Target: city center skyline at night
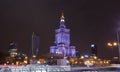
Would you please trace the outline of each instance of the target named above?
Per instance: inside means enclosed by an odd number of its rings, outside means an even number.
[[[113,1],[113,0],[108,1],[106,0],[75,0],[77,1],[71,0],[68,1],[64,0],[22,0],[18,1],[14,0],[1,0],[0,3],[0,30],[0,52],[2,52],[7,53],[8,51],[9,46],[9,42],[13,41],[17,42],[18,50],[18,51],[29,54],[31,47],[31,41],[32,43],[31,37],[33,32],[37,33],[39,36],[40,40],[39,45],[39,49],[40,55],[42,55],[46,53],[49,53],[49,47],[55,43],[53,42],[55,33],[54,34],[54,29],[58,28],[59,24],[59,17],[61,16],[61,12],[63,9],[65,16],[66,25],[70,30],[71,28],[71,34],[70,32],[71,38],[71,44],[75,46],[76,46],[76,50],[79,50],[80,54],[91,54],[90,44],[95,44],[97,47],[98,52],[97,52],[99,57],[104,58],[111,58],[115,56],[118,56],[118,50],[116,46],[112,49],[106,45],[108,42],[112,42],[117,41],[116,37],[116,31],[118,27],[119,29],[120,15],[120,1],[118,0]]]

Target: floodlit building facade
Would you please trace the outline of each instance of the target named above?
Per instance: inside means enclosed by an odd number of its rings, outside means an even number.
[[[55,30],[55,42],[54,40],[55,44],[54,46],[50,46],[50,53],[57,54],[63,54],[65,56],[70,56],[75,57],[76,55],[76,53],[75,46],[71,46],[70,43],[70,29],[67,29],[65,23],[65,18],[63,12],[60,18],[59,27],[59,28]]]

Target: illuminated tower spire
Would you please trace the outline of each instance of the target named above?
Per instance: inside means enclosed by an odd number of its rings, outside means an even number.
[[[61,14],[61,19],[64,19],[64,15],[63,10]]]
[[[64,23],[65,23],[65,19],[63,11],[62,11],[60,19],[60,28],[65,28],[66,27]]]

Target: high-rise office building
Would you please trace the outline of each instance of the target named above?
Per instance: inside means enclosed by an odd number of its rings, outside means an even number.
[[[98,56],[97,55],[97,48],[96,44],[91,44],[91,49],[92,55]]]
[[[15,57],[17,54],[17,47],[15,42],[10,42],[9,45],[9,51],[8,51],[11,57]]]
[[[76,55],[76,53],[75,46],[70,46],[70,29],[67,29],[65,23],[65,18],[63,12],[60,18],[59,28],[55,30],[55,45],[54,46],[50,46],[50,53],[57,54],[61,54],[65,56],[71,56],[75,57]]]
[[[31,54],[34,55],[38,55],[39,49],[39,36],[33,32],[32,37],[32,45]]]

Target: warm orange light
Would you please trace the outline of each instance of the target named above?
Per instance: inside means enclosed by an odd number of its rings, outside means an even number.
[[[27,64],[28,63],[27,60],[24,60],[24,63]]]
[[[36,55],[31,56],[34,58],[36,58]]]
[[[25,58],[26,59],[28,59],[27,55]]]
[[[81,59],[84,59],[84,56],[81,56]]]
[[[106,44],[111,47],[113,46],[117,46],[119,44],[116,42],[110,43],[110,42]]]
[[[116,46],[117,46],[117,42],[114,42],[113,45]]]
[[[95,57],[94,55],[94,59],[97,59],[96,55]]]
[[[106,45],[111,46],[112,46],[112,43],[109,43]]]

